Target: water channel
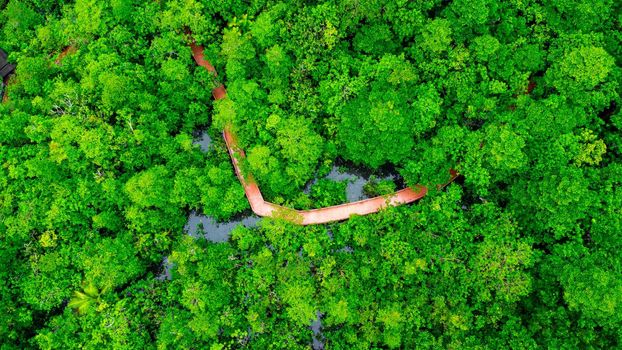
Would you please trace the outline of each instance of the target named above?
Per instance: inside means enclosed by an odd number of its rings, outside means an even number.
[[[322,324],[322,320],[323,314],[316,310],[316,319],[312,321],[311,325],[308,327],[313,331],[312,342],[312,346],[313,350],[324,350],[324,339],[321,332]]]

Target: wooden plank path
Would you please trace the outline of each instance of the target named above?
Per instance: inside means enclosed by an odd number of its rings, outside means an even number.
[[[240,148],[235,134],[231,125],[226,125],[223,131],[223,136],[236,174],[243,187],[251,208],[256,215],[264,217],[271,217],[280,216],[302,225],[321,224],[349,219],[353,215],[365,215],[377,212],[389,205],[396,206],[414,202],[424,197],[428,191],[425,186],[417,185],[417,189],[406,188],[390,194],[339,205],[309,210],[296,210],[265,201],[259,187],[252,174],[244,175],[240,169],[240,163],[245,157],[244,151]],[[196,63],[216,75],[216,70],[210,62],[205,59],[203,47],[192,42],[191,46],[193,57]],[[213,97],[217,100],[227,98],[227,93],[223,84],[212,90]],[[445,186],[453,181],[458,175],[453,168],[450,172],[450,181],[440,186]]]
[[[375,213],[388,206],[396,206],[411,203],[422,198],[427,194],[428,190],[424,185],[416,185],[417,189],[406,188],[390,194],[339,205],[309,210],[296,210],[265,201],[257,184],[252,174],[243,174],[240,168],[240,162],[245,159],[245,153],[239,146],[236,136],[231,125],[226,125],[223,131],[223,136],[236,174],[244,190],[252,210],[256,215],[264,217],[282,217],[302,225],[321,224],[349,219],[353,215],[364,215]],[[206,69],[216,76],[217,72],[211,63],[205,59],[204,48],[192,42],[191,47],[193,58],[198,65]],[[227,98],[226,88],[222,84],[211,91],[215,100]],[[72,45],[63,50],[54,63],[58,65],[65,56],[76,50]],[[453,181],[459,174],[451,168],[449,182],[438,187],[444,187]]]

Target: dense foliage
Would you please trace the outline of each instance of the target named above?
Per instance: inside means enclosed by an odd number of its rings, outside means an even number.
[[[119,0],[0,0],[0,45],[18,66],[8,91],[9,100],[0,109],[0,349],[146,348],[171,349],[307,349],[312,340],[311,322],[320,311],[326,349],[411,348],[455,349],[614,348],[622,346],[622,104],[622,3],[614,0],[452,0],[385,1],[189,0],[155,1]],[[429,184],[430,194],[418,203],[331,225],[300,227],[281,220],[264,219],[258,228],[236,227],[229,242],[217,244],[185,235],[182,228],[191,209],[224,220],[249,208],[218,133],[225,123],[232,122],[248,155],[245,169],[253,172],[269,200],[304,209],[343,201],[343,184],[322,181],[307,195],[302,190],[309,180],[327,173],[337,158],[374,169],[389,164],[398,170],[408,184]],[[220,74],[216,78],[194,64],[189,49],[189,30]],[[192,141],[196,130],[208,130],[216,144],[205,154]],[[210,90],[218,81],[226,83],[230,98],[212,104]],[[462,180],[439,191],[434,185],[447,181],[450,166],[462,173]],[[165,256],[171,263],[171,280],[158,276]]]

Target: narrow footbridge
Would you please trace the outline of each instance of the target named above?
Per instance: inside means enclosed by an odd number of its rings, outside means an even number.
[[[223,136],[237,176],[243,187],[251,208],[256,215],[266,217],[282,217],[303,225],[320,224],[348,219],[353,215],[365,215],[377,212],[388,205],[395,206],[411,203],[424,197],[428,190],[424,185],[418,185],[413,189],[408,187],[388,195],[376,197],[339,205],[309,210],[296,210],[265,201],[258,185],[252,174],[243,174],[240,168],[240,164],[245,158],[245,152],[240,148],[235,134],[230,124],[223,129]],[[196,63],[216,75],[217,73],[213,65],[205,59],[203,47],[192,42],[191,46],[193,57]],[[219,100],[228,97],[224,85],[220,85],[212,90],[213,99]],[[449,181],[441,186],[451,183],[459,174],[451,168]]]

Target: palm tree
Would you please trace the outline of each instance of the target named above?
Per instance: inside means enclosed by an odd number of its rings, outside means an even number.
[[[101,294],[95,286],[91,282],[81,291],[75,291],[73,296],[69,302],[68,306],[78,311],[78,313],[83,314],[87,312],[92,305],[100,303],[100,298]]]

